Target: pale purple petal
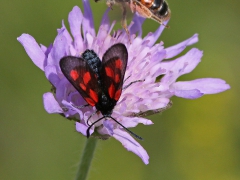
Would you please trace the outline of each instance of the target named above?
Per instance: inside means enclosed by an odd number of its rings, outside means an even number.
[[[85,37],[86,33],[90,33],[93,36],[95,36],[95,32],[94,25],[93,17],[91,9],[89,2],[89,0],[83,0],[84,11],[84,15],[83,24],[84,24],[83,29],[84,35]]]
[[[69,22],[71,32],[74,38],[75,37],[79,35],[81,35],[81,26],[83,19],[83,15],[79,7],[78,6],[74,6],[74,7],[70,13],[69,14],[68,20]]]
[[[141,28],[143,23],[145,19],[145,18],[141,16],[136,13],[135,13],[132,21],[133,23],[133,25],[128,29],[130,34],[134,34],[138,33],[138,36],[141,37],[142,35],[142,28]]]
[[[63,80],[62,78],[56,86],[55,85],[56,89],[56,99],[60,102],[68,96],[69,95],[65,93],[67,93],[66,90],[68,87],[69,86],[73,86],[71,85],[70,85],[67,79],[65,77]]]
[[[198,34],[194,34],[192,37],[180,43],[173,46],[169,47],[165,49],[166,51],[167,56],[166,57],[167,59],[172,58],[177,55],[181,53],[186,47],[191,45],[197,42],[198,42]]]
[[[70,53],[70,54],[74,56],[79,56],[78,52],[82,52],[85,48],[85,45],[83,40],[82,35],[77,35],[76,37],[75,35],[74,42],[74,49],[72,50],[71,48]]]
[[[83,117],[83,112],[79,109],[73,106],[74,105],[70,103],[65,100],[64,101],[63,99],[62,104],[66,109],[67,107],[67,111],[64,112],[65,117],[67,117],[72,116],[76,114],[76,111],[79,115],[79,119],[82,119]]]
[[[63,111],[61,107],[60,107],[58,102],[55,99],[52,93],[48,92],[49,93],[45,93],[43,96],[43,99],[44,107],[47,112],[51,114],[52,113],[63,113]]]
[[[109,34],[110,28],[112,28],[109,20],[108,14],[111,9],[109,8],[108,7],[104,14],[102,18],[102,19],[99,29],[96,40],[96,44],[100,45],[101,46],[104,41]]]
[[[160,25],[159,27],[154,33],[150,32],[143,40],[144,41],[148,41],[150,42],[146,45],[151,46],[153,46],[158,39],[161,34],[166,27],[165,24],[166,26],[169,20],[168,20],[164,22],[164,25]]]
[[[69,14],[68,20],[69,22],[71,32],[74,38],[74,47],[75,48],[71,47],[70,52],[71,55],[77,55],[77,52],[79,52],[83,51],[84,44],[83,39],[81,33],[81,27],[83,19],[83,15],[79,7],[77,6],[75,6]]]
[[[175,90],[174,93],[175,96],[188,99],[195,99],[200,97],[204,95],[204,94],[199,91],[200,90],[194,89],[192,90]]]
[[[189,90],[198,89],[201,93],[206,94],[214,94],[222,92],[228,89],[230,89],[230,87],[224,80],[216,78],[201,78],[203,79],[198,79],[190,81],[181,81],[177,82],[172,85],[173,88],[179,90]]]
[[[124,126],[129,128],[131,127],[135,127],[140,123],[141,123],[145,125],[152,125],[153,123],[152,121],[144,118],[138,117],[124,117],[121,121],[121,122]]]
[[[41,48],[44,52],[46,56],[46,58],[51,51],[53,46],[51,43],[47,48],[48,49],[43,48],[41,44]],[[47,65],[47,59],[45,63],[44,65]]]
[[[110,10],[111,10],[111,8],[107,8],[107,9],[104,14],[101,21],[100,26],[102,27],[107,31],[108,31],[110,27],[110,23],[108,15]]]
[[[167,71],[166,75],[162,78],[161,82],[164,83],[173,84],[171,83],[175,82],[178,77],[184,74],[190,73],[198,64],[201,60],[202,55],[202,51],[199,50],[195,48],[193,48],[184,55],[180,57],[175,60],[164,62],[161,63],[161,67],[162,69],[166,69]]]
[[[21,36],[16,39],[23,45],[23,46],[25,50],[28,55],[32,60],[34,64],[42,70],[44,70],[45,60],[46,57],[43,51],[35,40],[31,35],[27,34],[22,34]]]
[[[59,76],[58,78],[57,68],[56,66],[50,65],[48,66],[46,66],[44,72],[45,70],[45,74],[47,78],[52,84],[53,85],[56,87],[60,80]]]
[[[113,133],[114,128],[113,123],[110,122],[112,121],[106,120],[104,121],[103,122],[103,126],[107,129],[109,134],[112,136],[113,136],[114,132]],[[103,133],[103,130],[100,131]]]
[[[92,49],[95,44],[92,42],[94,42],[94,38],[90,33],[86,33],[86,37],[85,37],[88,43],[87,46],[88,49]]]
[[[141,107],[139,107],[140,110],[144,112],[145,111],[150,110],[154,110],[166,107],[169,103],[170,100],[164,97],[165,98],[162,98],[158,96],[157,98],[151,98],[151,102],[150,100],[151,103],[147,103],[147,101],[145,101],[146,108],[145,106],[145,108]]]
[[[114,133],[113,137],[122,143],[122,144],[127,150],[132,152],[139,156],[145,164],[148,164],[149,162],[149,157],[145,149],[130,135],[126,132],[122,130],[118,129],[114,129]]]
[[[87,136],[86,131],[87,133],[88,126],[87,126],[84,124],[76,122],[76,130],[81,133],[85,136]],[[90,132],[90,135],[94,132],[91,128],[89,132]]]
[[[66,38],[67,44],[71,44],[73,40],[66,27],[63,20],[62,21],[62,28],[60,29],[58,29],[58,34],[61,34],[62,32],[62,36],[64,36]]]
[[[49,55],[48,60],[48,65],[52,65],[59,66],[59,62],[61,58],[67,55],[67,49],[66,45],[69,43],[67,43],[67,39],[64,35],[64,33],[65,29],[62,29],[62,31],[60,31],[55,40],[53,46],[52,50]]]
[[[46,54],[47,48],[47,47],[41,44],[40,43],[40,47],[42,51]]]

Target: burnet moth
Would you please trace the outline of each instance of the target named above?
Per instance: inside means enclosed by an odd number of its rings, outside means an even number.
[[[87,137],[91,136],[90,135],[90,130],[93,125],[101,120],[109,118],[113,120],[122,127],[128,132],[135,137],[142,140],[142,138],[131,131],[125,127],[119,122],[111,116],[114,108],[122,93],[123,87],[124,78],[128,60],[128,52],[126,47],[123,43],[119,43],[112,46],[105,52],[101,61],[97,55],[93,50],[86,50],[82,55],[82,57],[67,56],[62,58],[60,61],[60,67],[62,72],[69,81],[75,88],[90,106],[96,106],[97,112],[101,112],[102,117],[94,122],[88,127],[87,132]],[[131,83],[125,87],[127,87],[133,83]],[[87,121],[91,118],[92,114]]]

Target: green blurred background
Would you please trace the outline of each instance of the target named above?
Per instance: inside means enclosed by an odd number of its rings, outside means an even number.
[[[144,165],[140,158],[124,149],[121,144],[114,139],[106,141],[99,141],[90,172],[89,180],[96,180],[110,179],[119,180],[125,179],[138,180],[240,180],[240,106],[239,99],[240,85],[239,80],[240,52],[239,48],[240,37],[239,33],[240,27],[240,1],[210,0],[206,1],[194,0],[169,0],[172,16],[170,23],[171,28],[164,30],[163,34],[158,41],[163,40],[166,47],[173,45],[190,37],[195,33],[199,33],[200,42],[193,46],[204,51],[204,55],[200,64],[191,74],[185,75],[180,80],[190,80],[203,77],[217,77],[226,80],[231,86],[231,90],[219,94],[206,96],[196,100],[187,100],[179,98],[172,98],[174,106],[160,115],[156,115],[149,117],[155,124],[151,126],[140,125],[132,130],[143,137],[144,141],[140,142],[150,155],[150,165]],[[61,27],[61,20],[64,19],[66,24],[68,15],[74,5],[82,6],[82,2],[78,0],[61,1],[57,0],[37,0],[5,1],[1,0],[0,7],[0,52],[1,56],[0,75],[1,86],[0,91],[1,104],[0,113],[1,117],[0,124],[0,180],[24,180],[28,179],[41,180],[70,180],[74,178],[79,160],[86,138],[77,133],[73,122],[66,120],[58,115],[50,115],[45,112],[42,102],[42,94],[50,90],[50,86],[43,73],[32,62],[16,38],[23,33],[29,33],[40,43],[48,45],[53,41],[56,35],[56,29]],[[104,1],[96,4],[91,0],[91,5],[94,11],[95,22],[96,28],[99,24],[100,18],[106,7]],[[154,31],[159,25],[153,21],[147,20],[144,24],[144,35],[150,31]],[[120,19],[121,10],[117,7],[110,13],[113,19]]]

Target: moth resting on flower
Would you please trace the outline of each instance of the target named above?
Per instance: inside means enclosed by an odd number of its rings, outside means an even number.
[[[83,53],[82,58],[73,56],[69,56],[63,57],[60,61],[60,67],[62,71],[65,76],[69,81],[76,89],[88,104],[89,106],[96,107],[97,111],[90,115],[87,121],[89,127],[87,130],[87,137],[91,136],[90,135],[89,130],[94,124],[103,119],[111,119],[121,126],[130,133],[130,134],[139,139],[143,139],[126,128],[114,118],[111,115],[116,104],[119,99],[123,89],[127,88],[132,84],[139,81],[132,82],[128,85],[126,87],[122,87],[128,59],[128,53],[125,45],[120,43],[112,45],[104,54],[101,62],[99,58],[96,53],[92,50],[87,50]],[[102,117],[97,120],[90,125],[88,123],[91,117],[100,111],[103,117]]]

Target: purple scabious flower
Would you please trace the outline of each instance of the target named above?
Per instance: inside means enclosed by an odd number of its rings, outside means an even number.
[[[111,115],[127,128],[135,127],[140,123],[147,125],[153,124],[151,120],[144,118],[146,115],[162,111],[172,105],[170,99],[173,96],[189,99],[195,99],[207,94],[213,94],[223,92],[231,87],[224,80],[215,78],[205,78],[188,81],[176,81],[178,77],[191,72],[199,63],[203,54],[200,50],[193,48],[184,55],[171,60],[180,53],[188,46],[197,42],[199,38],[197,34],[178,44],[164,49],[163,42],[156,43],[165,26],[161,26],[153,33],[149,33],[146,37],[142,38],[142,24],[144,19],[135,14],[129,28],[131,43],[125,31],[121,30],[111,33],[113,27],[115,23],[110,24],[108,17],[109,8],[104,14],[98,32],[95,32],[92,13],[88,0],[83,0],[84,10],[83,14],[79,7],[75,6],[69,14],[68,20],[70,25],[70,35],[63,22],[53,43],[48,47],[38,44],[33,37],[28,34],[23,34],[17,39],[23,46],[35,65],[39,67],[44,72],[46,77],[53,86],[53,91],[45,93],[43,96],[44,109],[49,113],[58,113],[69,119],[74,119],[76,122],[76,130],[86,136],[86,131],[88,127],[87,122],[88,117],[96,110],[95,107],[85,107],[80,109],[76,106],[81,106],[86,104],[86,102],[65,77],[61,71],[59,66],[59,62],[62,57],[70,55],[75,56],[80,56],[87,49],[91,49],[95,51],[101,59],[105,51],[114,44],[121,42],[126,45],[128,52],[128,62],[124,84],[125,85],[138,80],[145,80],[134,84],[123,90],[121,96]],[[95,124],[90,133],[94,136],[104,139],[109,137],[113,137],[122,143],[125,148],[139,156],[145,164],[149,164],[149,157],[145,149],[120,126],[115,122],[111,120],[104,120]],[[103,115],[97,113],[89,120],[92,124]],[[160,76],[160,80],[155,80]]]

